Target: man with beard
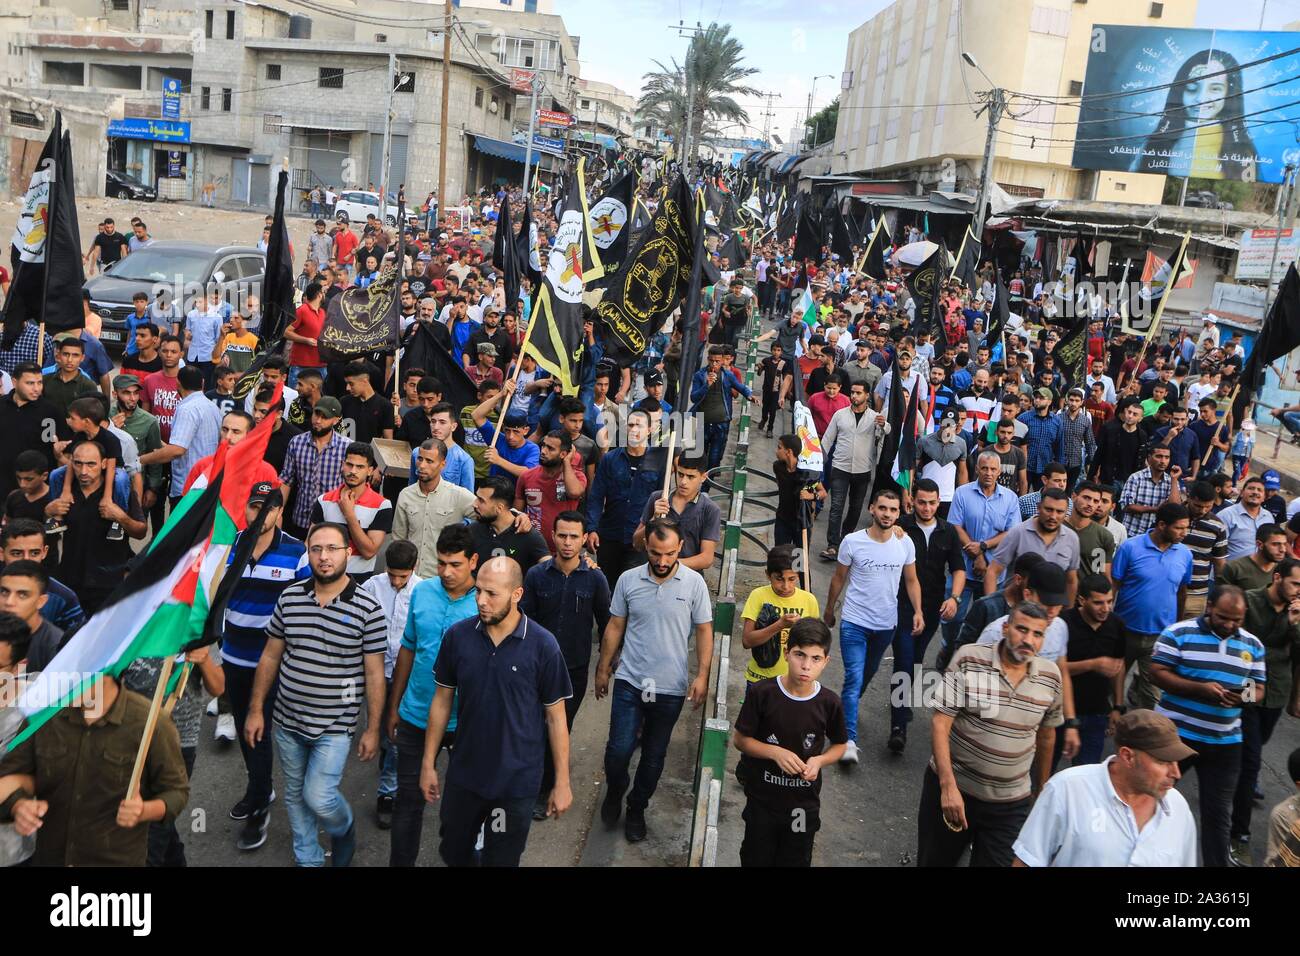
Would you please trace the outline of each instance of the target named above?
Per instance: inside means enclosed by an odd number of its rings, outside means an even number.
[[[1031,768],[1045,754],[1050,756],[1063,708],[1061,674],[1055,663],[1038,657],[1048,623],[1048,613],[1041,605],[1026,601],[1016,605],[1003,623],[1003,638],[996,643],[967,645],[957,650],[946,674],[942,701],[932,719],[932,756],[924,777],[918,816],[918,865],[924,867],[954,867],[969,846],[972,866],[1007,866],[1014,860],[1013,843],[1029,814],[1035,791]],[[989,685],[1001,689],[993,695],[969,692]]]
[[[1064,523],[1070,500],[1063,490],[1051,487],[1042,493],[1038,513],[1011,528],[989,558],[988,570],[983,579],[983,593],[988,596],[998,590],[1000,574],[1014,565],[1017,557],[1028,552],[1038,553],[1064,571],[1067,579],[1065,604],[1072,605],[1077,589],[1079,561],[1079,539],[1074,530]]]
[[[519,531],[520,517],[512,509],[515,492],[515,480],[505,476],[491,476],[479,482],[474,505],[475,523],[470,526],[479,567],[485,566],[493,557],[504,556],[513,559],[524,573],[544,558],[549,557],[549,550],[540,532],[528,523],[527,530]]]
[[[910,536],[897,537],[892,531],[901,513],[901,499],[896,491],[880,488],[873,497],[870,510],[874,522],[867,528],[845,536],[838,550],[836,571],[830,584],[823,620],[829,628],[835,626],[838,601],[844,593],[843,621],[840,626],[841,649],[844,660],[844,682],[841,697],[844,706],[848,741],[840,762],[856,764],[859,758],[857,745],[859,701],[899,629],[899,593],[904,593],[912,608],[910,635],[923,634],[925,624],[920,584],[916,571],[916,548]]]
[[[1242,628],[1247,612],[1246,596],[1239,588],[1223,584],[1210,597],[1205,616],[1167,626],[1156,641],[1150,660],[1151,681],[1165,692],[1155,709],[1175,722],[1181,741],[1194,746],[1195,756],[1183,757],[1180,770],[1193,765],[1197,773],[1203,864],[1208,867],[1231,866],[1229,847],[1231,813],[1242,762],[1242,706],[1264,700],[1267,681],[1264,644]]]
[[[466,348],[467,354],[478,355],[478,347],[483,344],[492,344],[495,348],[495,367],[503,372],[508,369],[515,353],[515,347],[508,332],[500,325],[500,314],[495,307],[489,306],[484,308],[482,325],[474,330],[470,335]]]
[[[111,421],[115,427],[126,432],[135,443],[138,455],[143,455],[163,447],[158,419],[140,407],[141,385],[137,377],[126,374],[118,374],[113,381],[115,404],[110,411]],[[170,474],[165,465],[158,463],[143,468],[142,507],[151,519],[155,536],[162,523],[161,509],[156,507],[161,499],[165,499],[164,491]]]
[[[849,389],[850,406],[834,413],[822,437],[823,448],[831,448],[829,483],[831,501],[826,549],[820,554],[823,560],[834,560],[844,534],[856,528],[880,453],[884,438],[890,427],[884,415],[869,409],[870,398],[863,383],[855,382]]]
[[[311,525],[328,522],[348,528],[351,552],[347,564],[348,575],[359,584],[364,583],[374,572],[377,557],[393,527],[394,512],[391,503],[371,487],[369,479],[376,466],[373,448],[367,443],[353,442],[347,446],[341,468],[342,484],[318,496],[311,510]]]
[[[569,770],[569,739],[565,705],[572,692],[562,652],[554,636],[518,609],[525,592],[519,566],[508,557],[495,557],[476,576],[478,616],[459,621],[447,629],[435,664],[436,689],[429,714],[419,781],[427,801],[441,800],[440,854],[448,866],[517,866],[526,844],[544,768],[543,748],[550,745],[556,781],[547,800],[547,815],[561,816],[572,804]],[[435,768],[435,760],[456,698],[458,702],[456,742],[442,786]],[[474,847],[481,831],[483,839],[481,852]],[[514,760],[502,761],[502,753],[514,754]]]
[[[645,813],[662,773],[672,732],[686,700],[698,708],[705,700],[713,651],[712,610],[709,591],[701,574],[679,563],[682,536],[675,524],[665,519],[654,519],[646,530],[647,563],[618,577],[611,601],[609,622],[602,639],[594,687],[597,700],[612,692],[609,736],[605,752],[605,795],[600,811],[605,826],[614,827],[622,814],[624,793],[627,797],[624,834],[630,844],[647,838]],[[687,650],[693,634],[696,646],[697,670],[694,680],[690,679]],[[628,794],[630,762],[639,741],[641,754],[635,778]]]
[[[558,515],[579,505],[587,489],[587,477],[581,465],[581,458],[572,450],[572,442],[567,432],[556,430],[547,435],[541,443],[539,464],[523,472],[516,481],[514,507],[527,513],[535,528],[540,530],[548,548],[553,553],[555,547],[550,531]]]
[[[356,753],[365,762],[377,756],[385,695],[384,661],[387,627],[381,603],[347,576],[349,529],[336,524],[313,525],[305,540],[312,577],[282,591],[266,631],[268,639],[257,667],[244,728],[248,747],[256,749],[265,733],[264,703],[275,685],[275,739],[285,783],[285,805],[293,834],[294,857],[299,866],[323,866],[325,854],[317,839],[320,828],[332,837],[332,866],[349,866],[356,850],[354,813],[339,790],[363,695],[367,705],[367,722]]]
[[[1121,484],[1140,467],[1142,449],[1147,440],[1139,425],[1143,416],[1140,402],[1131,396],[1121,399],[1116,411],[1116,418],[1105,423],[1100,430],[1097,441],[1096,456],[1089,470],[1089,477],[1105,485]]]
[[[989,390],[989,374],[984,369],[974,372],[970,388],[958,393],[958,401],[967,411],[965,430],[975,436],[983,433],[989,421],[1001,419],[1001,408],[999,403]]]
[[[635,409],[627,415],[626,446],[609,450],[600,459],[586,499],[588,522],[588,547],[597,554],[597,562],[606,575],[612,591],[621,573],[635,558],[633,537],[646,502],[654,491],[662,488],[663,474],[659,455],[649,453],[647,441],[651,425],[650,414]]]
[[[295,537],[304,538],[316,500],[327,491],[338,487],[342,481],[342,464],[351,442],[334,428],[342,417],[341,403],[330,395],[318,399],[311,413],[309,430],[290,439],[280,477],[286,501],[293,501],[293,506],[285,521],[285,530]],[[290,497],[293,491],[297,492],[296,497]]]
[[[1196,866],[1196,827],[1186,800],[1174,787],[1181,777],[1180,762],[1196,754],[1181,741],[1172,720],[1149,710],[1133,710],[1118,719],[1113,732],[1117,753],[1102,763],[1077,764],[1055,776],[1045,785],[1014,843],[1014,867],[1121,867]]]

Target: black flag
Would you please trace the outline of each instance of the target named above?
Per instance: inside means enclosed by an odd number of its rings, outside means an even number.
[[[532,301],[536,301],[541,281],[541,269],[537,235],[537,227],[534,219],[532,197],[528,196],[525,201],[519,229],[515,241],[515,255],[523,276],[527,277],[530,283]],[[517,302],[512,306],[518,308]],[[508,302],[507,309],[512,307]]]
[[[591,205],[589,215],[591,226],[590,231],[599,252],[605,275],[595,284],[598,288],[608,284],[627,256],[633,226],[635,199],[634,184],[636,175],[629,173],[622,177],[607,190],[601,198]]]
[[[258,353],[236,383],[232,395],[241,402],[257,384],[263,367],[269,356],[281,353],[285,328],[293,321],[295,284],[292,268],[292,256],[284,213],[284,207],[288,178],[286,170],[279,173],[276,200],[266,254],[265,272],[261,290],[262,319],[259,332]]]
[[[800,193],[792,200],[785,201],[776,212],[777,220],[775,227],[777,240],[784,242],[796,235],[804,203],[804,194]]]
[[[942,311],[939,304],[939,294],[946,255],[946,251],[941,244],[924,262],[907,277],[906,284],[915,303],[913,327],[917,335],[926,332],[930,332],[935,352],[933,361],[937,362],[947,352],[947,340],[943,324]]]
[[[56,110],[52,130],[29,181],[11,243],[11,283],[5,302],[3,325],[3,348],[10,349],[21,334],[26,322],[44,323],[47,333],[84,328],[82,289],[85,279],[78,227],[70,136],[63,130],[61,113]]]
[[[1003,331],[1006,327],[1009,319],[1009,294],[1003,282],[1000,270],[994,268],[995,278],[994,293],[995,297],[989,312],[988,325],[983,343],[991,351],[1000,340]],[[1002,361],[1007,361],[1004,354]]]
[[[962,241],[951,276],[957,278],[969,289],[976,290],[979,284],[977,269],[981,252],[981,243],[974,236],[968,226]]]
[[[904,433],[904,428],[911,397],[904,386],[896,352],[891,363],[891,383],[884,411],[890,429],[881,442],[881,452],[876,469],[872,492],[884,488],[901,490],[891,473]],[[919,379],[913,392],[921,387]],[[917,272],[925,268],[924,264]],[[939,354],[936,347],[936,359]]]
[[[693,379],[698,369],[700,356],[699,335],[701,316],[701,293],[704,282],[703,266],[707,256],[704,244],[704,207],[702,195],[697,194],[696,200],[691,209],[689,222],[693,227],[692,233],[691,264],[688,290],[682,309],[682,355],[677,393],[677,411],[683,413],[691,407],[690,394]]]
[[[684,177],[679,173],[671,180],[669,189],[661,200],[650,224],[638,238],[619,272],[593,312],[601,326],[607,357],[624,367],[630,366],[643,352],[650,338],[660,329],[688,292],[692,267],[692,252],[695,242],[694,231],[704,232],[702,222],[696,231],[690,217],[694,200]]]
[[[831,238],[830,246],[833,253],[839,256],[841,262],[851,265],[852,259],[854,242],[844,216],[837,208],[832,215]]]
[[[423,368],[427,374],[438,379],[443,385],[443,398],[457,409],[478,405],[476,386],[461,365],[448,350],[436,338],[428,322],[417,321],[407,330],[402,360],[404,368]]]
[[[871,278],[880,281],[885,281],[886,275],[885,249],[887,243],[888,235],[883,220],[878,220],[869,240],[859,270]]]
[[[801,211],[798,220],[795,237],[794,258],[801,262],[808,259],[820,261],[822,248],[822,226],[819,214],[810,208],[806,208]]]
[[[328,362],[340,362],[365,353],[394,351],[397,347],[400,318],[399,269],[393,268],[381,272],[379,278],[366,287],[351,287],[334,297],[328,308],[324,325],[318,341],[320,354]]]
[[[603,274],[602,264],[592,236],[585,180],[585,158],[580,158],[566,190],[567,203],[557,212],[558,224],[554,243],[538,292],[523,351],[529,354],[561,384],[563,395],[576,394],[579,388],[578,366],[585,348],[583,333],[584,319],[583,292],[587,285],[601,278]]]
[[[506,309],[518,315],[519,291],[526,260],[522,261],[519,256],[519,246],[511,219],[509,197],[502,202],[495,233],[492,252],[492,265],[501,272],[504,286]],[[528,226],[525,222],[520,230],[526,242],[528,238]]]
[[[1068,387],[1083,387],[1087,368],[1087,350],[1088,330],[1090,321],[1086,311],[1079,315],[1062,335],[1052,353],[1056,358],[1056,364],[1066,381]]]
[[[1244,421],[1245,410],[1253,399],[1256,391],[1262,384],[1263,374],[1268,365],[1300,346],[1300,276],[1292,262],[1279,287],[1278,292],[1240,375],[1232,412],[1234,425]]]

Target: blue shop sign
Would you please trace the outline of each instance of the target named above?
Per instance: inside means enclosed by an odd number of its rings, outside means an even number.
[[[190,143],[190,122],[142,118],[127,118],[122,120],[114,120],[108,124],[107,137],[163,142]]]

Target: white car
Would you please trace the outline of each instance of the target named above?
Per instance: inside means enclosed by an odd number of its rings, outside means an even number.
[[[336,220],[346,222],[365,222],[368,215],[379,215],[379,193],[354,190],[344,190],[339,195],[334,212]],[[390,194],[384,221],[387,226],[395,226],[398,219],[398,209],[394,196]]]

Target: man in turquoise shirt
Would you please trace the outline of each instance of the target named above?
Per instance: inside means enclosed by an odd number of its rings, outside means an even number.
[[[385,730],[397,748],[397,791],[393,805],[390,866],[415,866],[418,857],[425,803],[419,782],[429,710],[435,692],[434,667],[446,629],[460,620],[478,615],[475,584],[476,550],[467,526],[457,523],[442,529],[437,542],[437,576],[421,582],[412,592],[404,634],[394,668],[385,717]],[[448,748],[453,744],[457,713],[454,708],[442,743]]]

